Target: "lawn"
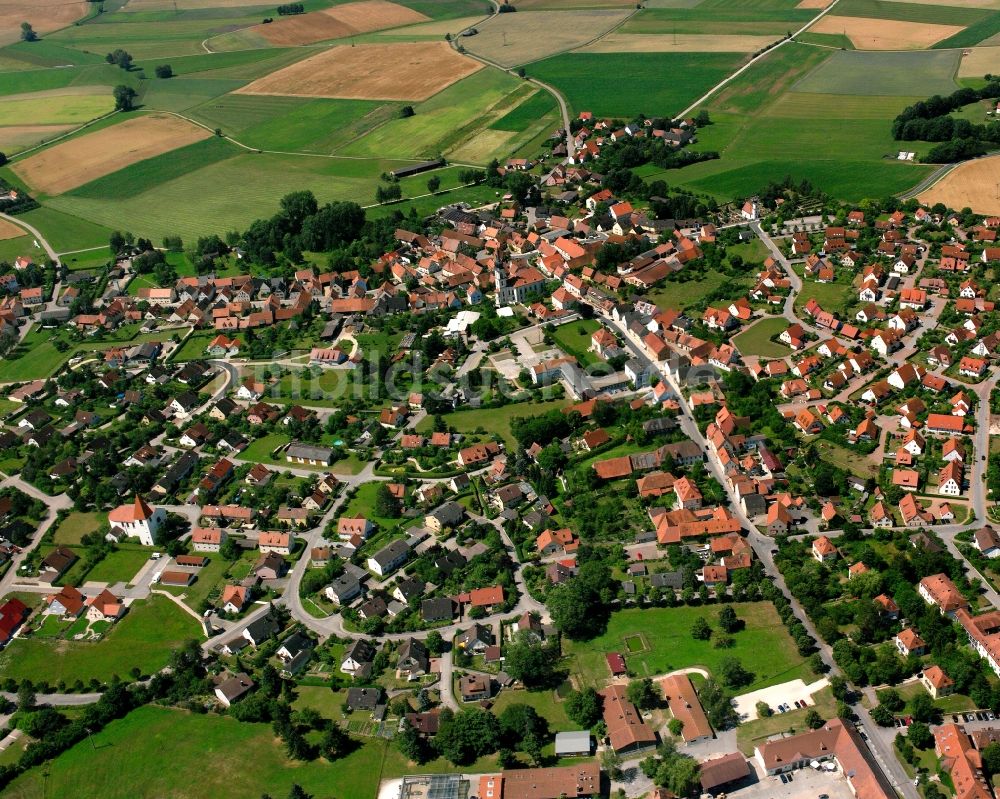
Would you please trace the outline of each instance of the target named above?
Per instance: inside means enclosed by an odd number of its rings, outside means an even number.
[[[593,319],[572,322],[558,326],[552,335],[556,343],[566,354],[574,356],[582,367],[602,361],[590,348],[592,334],[601,328],[601,324]]]
[[[511,432],[511,422],[513,418],[534,416],[566,407],[572,403],[564,398],[547,402],[517,403],[497,408],[488,408],[461,410],[444,415],[446,424],[460,433],[468,434],[480,429],[499,435],[510,448],[517,444]],[[434,418],[428,416],[417,425],[417,432],[428,433],[433,431]]]
[[[214,331],[196,331],[185,338],[180,348],[176,351],[171,359],[172,361],[181,362],[197,360],[202,360],[208,358],[206,351],[208,345],[218,334]]]
[[[233,564],[225,559],[218,553],[196,553],[209,558],[209,563],[196,571],[197,578],[191,586],[162,586],[162,589],[167,591],[176,596],[183,596],[185,604],[197,612],[200,612],[200,605],[217,591],[221,594],[222,586],[226,580],[224,576]],[[244,554],[244,559],[249,562],[255,561],[258,555],[254,550]]]
[[[734,647],[716,650],[711,641],[695,640],[689,633],[694,620],[699,617],[707,618],[715,629],[720,606],[662,608],[625,610],[612,615],[605,633],[590,642],[566,642],[566,651],[574,660],[572,671],[579,676],[584,684],[601,686],[610,676],[604,656],[610,652],[627,652],[625,638],[641,631],[650,645],[649,651],[625,656],[628,669],[640,677],[652,677],[682,668],[698,666],[713,671],[725,657],[735,657],[756,676],[754,683],[742,691],[749,691],[799,678],[810,679],[811,673],[804,658],[798,655],[795,645],[780,621],[772,604],[765,602],[732,604],[738,616],[747,626],[733,635]]]
[[[131,667],[137,667],[144,673],[151,673],[165,665],[170,653],[186,640],[199,638],[201,631],[196,622],[167,598],[154,596],[148,600],[135,603],[126,616],[98,643],[29,639],[16,639],[9,644],[0,656],[0,674],[5,678],[38,680],[40,675],[53,684],[63,680],[72,683],[78,679],[88,682],[92,678],[107,680],[114,674],[127,679]]]
[[[72,512],[54,529],[53,540],[55,544],[70,546],[80,544],[83,535],[96,531],[98,527],[107,521],[107,514],[94,512]]]
[[[404,523],[409,524],[411,520],[403,518],[393,518],[378,516],[375,511],[377,492],[382,482],[369,482],[361,485],[344,510],[343,515],[347,517],[357,517],[364,516],[376,524],[379,532],[391,531],[397,529]]]
[[[749,287],[748,281],[735,281],[720,273],[712,271],[693,279],[683,280],[673,276],[647,293],[648,299],[662,308],[670,308],[676,310],[683,310],[701,303],[707,296],[726,284],[732,289],[730,293],[733,299],[743,295]]]
[[[495,699],[492,710],[495,714],[500,715],[504,709],[514,704],[521,704],[530,706],[549,722],[549,729],[554,732],[578,730],[579,726],[570,720],[567,715],[562,701],[557,698],[554,690],[531,691],[523,690],[503,690]]]
[[[243,723],[216,715],[194,715],[183,711],[146,705],[93,736],[93,745],[85,740],[49,763],[43,776],[42,768],[28,772],[7,787],[4,792],[7,799],[41,799],[46,796],[80,793],[80,785],[86,785],[86,794],[109,799],[133,799],[138,796],[198,799],[209,796],[223,799],[261,795],[286,796],[293,781],[301,785],[311,796],[344,799],[371,799],[376,793],[387,742],[373,739],[333,765],[321,759],[306,764],[287,760],[281,743],[268,724]]]
[[[854,475],[863,479],[873,478],[878,475],[878,466],[869,460],[867,456],[835,443],[820,439],[815,442],[817,448],[831,464],[844,469]]]
[[[573,113],[588,110],[596,114],[631,118],[639,114],[670,117],[677,114],[738,67],[742,59],[741,55],[729,53],[571,53],[557,56],[532,64],[527,68],[528,74],[554,86],[566,97]]]
[[[150,550],[146,548],[141,548],[135,545],[123,544],[114,552],[108,555],[94,566],[87,574],[85,579],[89,582],[104,582],[112,585],[119,582],[131,583],[135,575],[150,559]]]
[[[762,318],[743,332],[733,338],[732,342],[740,351],[744,355],[753,355],[770,358],[782,357],[789,354],[789,349],[782,344],[773,342],[770,339],[784,330],[788,325],[788,321],[782,317]]]

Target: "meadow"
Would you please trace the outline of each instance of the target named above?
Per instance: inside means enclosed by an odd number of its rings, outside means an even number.
[[[640,114],[670,116],[678,113],[739,66],[743,56],[729,53],[569,53],[534,63],[527,68],[528,74],[554,86],[563,94],[574,113],[587,110],[596,114],[632,118]],[[591,76],[586,80],[580,80],[581,75]]]
[[[694,639],[689,632],[696,618],[705,618],[715,627],[720,606],[660,608],[625,610],[612,614],[605,633],[589,642],[565,642],[566,653],[573,661],[573,670],[586,685],[602,686],[610,675],[605,658],[606,652],[624,653],[628,669],[639,677],[654,677],[678,669],[700,666],[713,672],[724,658],[735,657],[755,676],[755,681],[745,689],[749,691],[799,678],[808,679],[811,674],[805,659],[798,654],[794,643],[779,619],[772,603],[733,603],[738,617],[745,623],[745,628],[732,636],[735,645],[727,649],[718,649],[709,641]],[[646,646],[645,651],[630,653],[625,638],[641,634]]]
[[[132,799],[136,796],[169,796],[175,799],[199,799],[206,796],[258,796],[265,792],[275,796],[286,796],[292,781],[301,785],[310,795],[346,799],[370,799],[375,795],[387,742],[372,741],[332,765],[322,759],[303,764],[287,760],[281,743],[268,724],[244,723],[219,715],[194,715],[189,712],[147,705],[114,722],[92,737],[93,743],[84,741],[58,757],[44,770],[31,770],[4,789],[9,799],[41,799],[55,791],[78,793],[81,783],[86,785],[88,795],[112,799]],[[205,768],[207,755],[211,760],[212,768]]]
[[[52,684],[64,680],[71,684],[79,679],[86,683],[93,678],[107,682],[115,673],[126,680],[131,669],[136,666],[147,675],[165,666],[171,652],[187,640],[199,638],[201,631],[196,621],[167,598],[152,595],[149,599],[135,603],[126,615],[97,643],[33,638],[18,639],[10,643],[0,655],[0,677],[37,680],[41,675]]]
[[[765,318],[758,321],[744,331],[733,337],[732,342],[740,351],[744,355],[772,358],[787,356],[789,350],[783,344],[772,342],[771,337],[780,333],[788,326],[788,322],[782,316],[773,318]]]
[[[448,428],[460,433],[468,434],[480,429],[496,434],[502,438],[508,447],[513,447],[516,443],[511,432],[511,423],[512,419],[540,415],[552,410],[564,408],[573,403],[564,399],[544,402],[516,403],[497,408],[467,409],[443,415]],[[417,425],[416,430],[421,433],[432,433],[434,421],[429,415]]]

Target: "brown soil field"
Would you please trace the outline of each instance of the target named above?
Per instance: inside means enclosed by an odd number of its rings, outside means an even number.
[[[76,127],[72,125],[20,125],[16,126],[0,126],[0,149],[9,155],[24,149],[56,137]]]
[[[235,93],[349,99],[406,100],[420,101],[428,98],[455,82],[481,69],[483,65],[454,51],[445,41],[435,42],[408,42],[334,47],[261,78],[240,89]]]
[[[626,10],[584,9],[571,12],[561,11],[527,11],[498,15],[478,27],[479,34],[461,41],[468,51],[507,67],[530,62],[558,53],[578,48],[616,26],[627,16]]]
[[[814,9],[819,10],[827,7],[833,0],[801,0],[796,6],[797,9]]]
[[[4,219],[0,219],[0,240],[7,240],[21,237],[27,235],[27,232],[18,226]]]
[[[1000,69],[1000,46],[992,47],[977,47],[968,52],[961,60],[958,73],[958,77],[981,77],[987,74],[996,74]]]
[[[997,187],[1000,182],[1000,156],[993,156],[967,162],[954,169],[936,184],[918,196],[920,202],[930,205],[941,202],[951,208],[960,209],[968,206],[976,213],[994,215],[1000,214],[1000,198],[998,198]]]
[[[939,25],[888,20],[829,15],[824,17],[815,25],[808,30],[813,33],[846,34],[858,50],[895,50],[924,49],[963,30],[962,26]]]
[[[273,23],[254,26],[248,29],[263,36],[271,44],[281,46],[294,46],[347,37],[357,34],[428,21],[428,17],[407,7],[383,0],[365,0],[343,4],[320,11],[276,19]]]
[[[164,114],[150,114],[129,119],[122,123],[60,143],[12,165],[14,172],[34,189],[50,195],[59,194],[135,163],[210,137],[210,131],[173,116]]]
[[[631,53],[646,52],[660,53],[675,52],[723,52],[752,53],[776,41],[781,37],[769,36],[685,34],[669,35],[647,34],[625,34],[613,33],[581,49],[577,52],[611,53],[616,52]]]
[[[35,31],[41,34],[53,31],[68,26],[88,13],[87,3],[80,0],[59,3],[54,0],[35,2],[28,0],[0,0],[0,45],[19,41],[21,23],[27,21],[31,23]]]

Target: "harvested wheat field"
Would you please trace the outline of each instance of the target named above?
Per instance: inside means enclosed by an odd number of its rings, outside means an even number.
[[[796,6],[797,9],[814,9],[819,10],[827,7],[833,0],[801,0]]]
[[[13,165],[12,170],[33,188],[49,195],[60,194],[130,165],[193,143],[212,136],[209,131],[175,116],[163,114],[150,114],[129,119],[122,123],[60,143]]]
[[[977,47],[965,52],[961,61],[958,73],[958,77],[981,77],[987,74],[997,74],[1000,70],[1000,46],[992,47]]]
[[[45,33],[57,30],[67,26],[87,15],[89,5],[82,0],[75,2],[56,2],[52,0],[37,2],[26,0],[0,0],[0,45],[18,41],[20,37],[20,26],[22,22],[29,21],[37,33]]]
[[[410,42],[334,47],[263,77],[236,91],[240,94],[383,100],[416,101],[425,100],[450,85],[482,68],[483,64],[455,52],[445,41],[437,42]]]
[[[943,179],[917,197],[921,203],[930,205],[940,202],[951,208],[958,209],[969,207],[977,214],[1000,215],[1000,199],[997,188],[1000,183],[1000,156],[993,156],[967,162],[948,173]]]
[[[507,67],[527,63],[580,47],[613,28],[625,19],[628,12],[617,10],[582,9],[571,11],[523,11],[498,15],[478,26],[478,35],[461,40],[468,51]]]
[[[75,125],[28,125],[6,126],[0,125],[0,150],[9,155],[50,140],[75,128]]]
[[[941,25],[855,17],[844,17],[833,15],[824,17],[808,31],[812,33],[841,34],[847,35],[858,50],[894,50],[925,49],[962,31],[962,26]]]
[[[320,11],[276,19],[273,23],[253,26],[248,30],[261,36],[274,46],[294,46],[347,37],[357,34],[429,21],[428,17],[407,7],[383,0],[365,0],[361,2],[350,2]]]
[[[3,219],[0,219],[0,240],[7,240],[21,237],[26,235],[26,231],[15,224]]]
[[[609,53],[636,53],[643,52],[656,53],[679,52],[721,52],[752,53],[776,42],[781,37],[769,36],[735,35],[682,34],[674,35],[642,34],[621,34],[613,33],[588,46],[581,48],[576,52]]]

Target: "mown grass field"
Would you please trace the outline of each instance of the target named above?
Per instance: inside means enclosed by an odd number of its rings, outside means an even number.
[[[53,535],[53,540],[55,544],[71,546],[79,544],[83,535],[94,532],[107,520],[106,514],[91,512],[72,512],[55,528]]]
[[[187,799],[258,796],[264,793],[284,797],[293,782],[300,784],[310,795],[319,797],[336,796],[340,799],[370,799],[376,794],[386,742],[374,740],[333,764],[321,759],[305,764],[287,760],[281,743],[268,724],[243,723],[216,715],[193,715],[183,711],[146,705],[93,736],[93,745],[85,740],[54,760],[44,771],[36,768],[5,788],[5,796],[15,799],[41,799],[56,792],[77,793],[84,784],[88,795],[112,799],[133,799],[137,796],[154,796]],[[206,768],[206,756],[211,757],[211,768]]]
[[[490,127],[497,130],[521,132],[529,128],[542,117],[556,110],[556,101],[547,91],[539,90],[494,122]]]
[[[771,337],[783,331],[788,325],[788,321],[781,317],[760,319],[749,328],[732,339],[732,343],[745,355],[773,358],[787,355],[789,351],[786,346],[770,341]]]
[[[695,640],[689,633],[695,618],[704,617],[717,629],[718,606],[662,608],[621,611],[612,615],[606,632],[594,640],[582,643],[566,642],[563,648],[573,660],[573,672],[580,675],[585,685],[602,686],[610,676],[605,657],[608,652],[624,653],[628,669],[640,677],[661,675],[677,669],[697,666],[713,671],[725,657],[735,657],[755,675],[755,682],[744,690],[749,691],[799,678],[808,679],[811,673],[770,603],[734,603],[737,616],[746,623],[745,629],[733,635],[734,647],[717,650],[710,641]],[[637,634],[642,635],[648,647],[645,651],[629,654],[624,638]]]
[[[116,674],[127,680],[131,668],[138,667],[144,674],[152,673],[166,664],[169,654],[186,640],[200,638],[201,631],[196,621],[167,598],[152,595],[148,600],[135,603],[128,613],[99,642],[54,641],[37,638],[17,639],[9,644],[0,656],[0,677],[37,680],[43,677],[52,684],[65,680],[71,684],[79,679],[86,683],[94,677],[104,682]]]
[[[500,408],[492,408],[461,410],[443,416],[447,425],[460,433],[472,433],[479,429],[499,435],[505,442],[508,447],[513,447],[516,443],[511,432],[511,421],[516,418],[536,416],[552,410],[564,408],[573,403],[569,400],[564,399],[545,402],[519,403],[504,406]],[[433,429],[433,418],[428,416],[417,425],[417,432],[430,433]]]
[[[527,68],[528,74],[554,86],[563,93],[574,113],[589,110],[596,114],[630,118],[639,114],[670,116],[677,114],[706,91],[736,69],[742,60],[742,55],[729,53],[569,53],[534,63]]]

